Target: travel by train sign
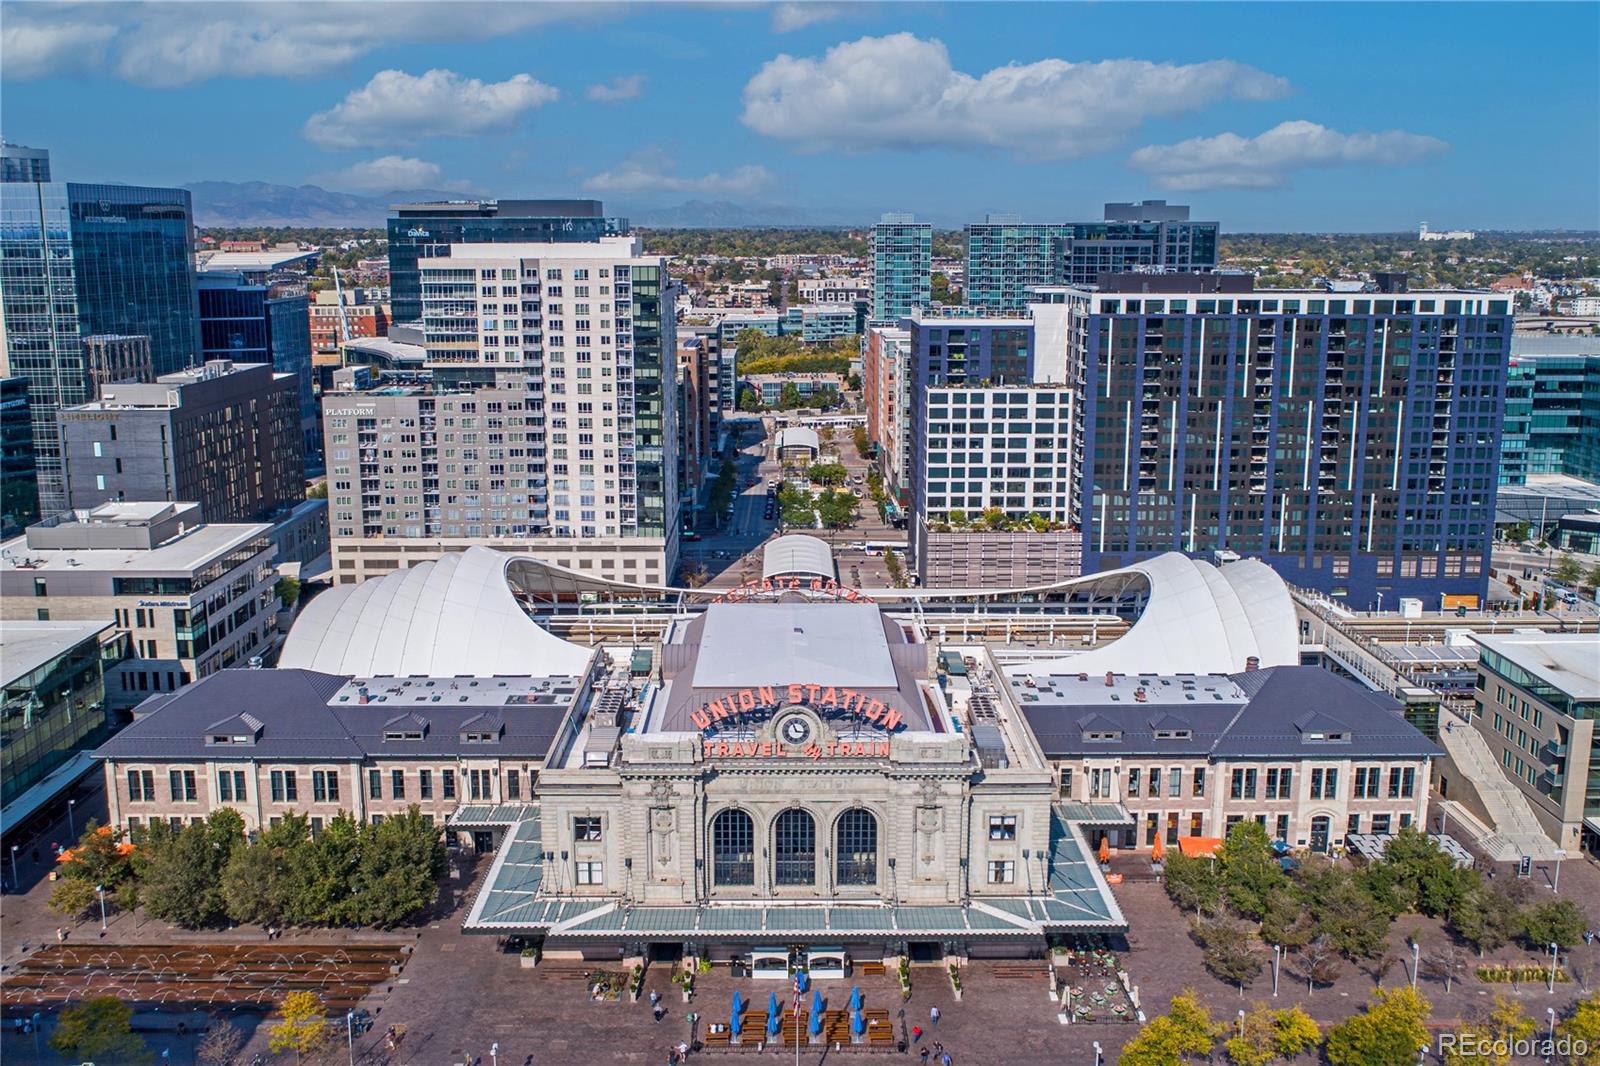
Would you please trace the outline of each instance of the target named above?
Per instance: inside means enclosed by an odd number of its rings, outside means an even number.
[[[702,741],[704,758],[809,758],[816,761],[826,758],[873,758],[886,759],[890,757],[890,744],[886,741],[855,742],[842,740],[816,741],[802,745],[791,745],[778,741],[716,741],[707,739]]]
[[[710,602],[717,603],[729,603],[746,602],[786,592],[799,592],[834,598],[843,602],[862,603],[873,603],[872,598],[858,589],[841,584],[837,580],[818,577],[779,576],[749,581],[723,592]]]
[[[866,721],[884,732],[894,732],[907,724],[901,712],[879,699],[851,688],[813,684],[788,684],[747,687],[707,702],[689,713],[690,720],[703,733],[714,733],[723,726],[763,720],[785,705],[804,706],[826,718],[855,718]],[[803,738],[791,737],[796,742]]]

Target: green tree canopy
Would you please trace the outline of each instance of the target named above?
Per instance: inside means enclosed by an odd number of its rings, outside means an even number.
[[[1425,1021],[1431,1012],[1431,1004],[1409,986],[1396,989],[1378,989],[1365,1009],[1329,1031],[1325,1051],[1328,1061],[1335,1066],[1410,1066],[1417,1061],[1419,1050],[1430,1043]]]
[[[150,1052],[131,1028],[132,1008],[114,996],[96,996],[67,1007],[61,1011],[55,1032],[49,1042],[51,1047],[76,1061],[118,1063],[146,1063],[152,1060]]]
[[[1201,1060],[1210,1056],[1220,1031],[1193,990],[1186,990],[1174,997],[1168,1013],[1150,1020],[1123,1048],[1118,1058],[1119,1066],[1178,1066],[1182,1063]]]

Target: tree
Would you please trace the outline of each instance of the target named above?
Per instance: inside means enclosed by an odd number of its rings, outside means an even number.
[[[1299,871],[1301,883],[1317,933],[1342,955],[1352,960],[1375,957],[1383,952],[1388,927],[1395,914],[1381,904],[1349,868],[1324,861],[1303,864]]]
[[[826,489],[817,498],[817,509],[824,525],[829,528],[838,529],[846,528],[854,522],[859,504],[858,500],[852,493]]]
[[[1316,985],[1331,985],[1339,976],[1342,966],[1337,950],[1326,935],[1320,935],[1311,941],[1301,950],[1298,960],[1298,972],[1308,981],[1308,995]]]
[[[1119,1066],[1176,1066],[1181,1063],[1210,1056],[1219,1033],[1219,1027],[1213,1023],[1207,1010],[1199,1001],[1195,992],[1191,988],[1174,997],[1168,1013],[1150,1020],[1123,1048],[1118,1058]]]
[[[274,588],[275,593],[285,609],[292,609],[299,597],[302,585],[298,579],[288,576],[282,576],[276,582]]]
[[[204,1066],[236,1066],[246,1041],[244,1032],[232,1023],[214,1019],[204,1038],[199,1041],[195,1049],[195,1059]]]
[[[819,462],[811,465],[807,470],[807,477],[814,483],[826,485],[841,485],[848,479],[848,470],[843,464],[835,462],[823,463]]]
[[[123,846],[122,832],[91,819],[87,824],[78,842],[72,849],[71,860],[61,866],[60,872],[65,877],[82,881],[92,885],[104,885],[108,891],[133,875],[133,869]]]
[[[738,390],[738,399],[737,406],[740,411],[752,413],[758,413],[765,409],[759,389],[746,385],[741,385]]]
[[[1287,886],[1287,878],[1271,852],[1265,828],[1253,820],[1242,820],[1229,830],[1226,840],[1218,852],[1218,866],[1224,896],[1231,907],[1243,917],[1259,922],[1265,914],[1271,893]]]
[[[1481,958],[1486,952],[1495,950],[1520,934],[1523,924],[1522,905],[1518,897],[1526,890],[1522,882],[1502,882],[1496,885],[1480,881],[1457,905],[1450,915],[1449,929],[1475,948]]]
[[[291,857],[295,849],[305,846],[309,840],[308,823],[305,817],[291,813],[262,833],[257,840],[237,850],[222,872],[221,890],[228,916],[235,921],[270,926],[279,924],[291,914],[294,903],[294,886],[291,871]]]
[[[1367,967],[1368,972],[1373,978],[1376,987],[1382,987],[1384,979],[1397,963],[1399,959],[1391,952],[1386,952],[1371,961]]]
[[[318,482],[307,489],[306,496],[307,499],[328,499],[328,484],[326,480]]]
[[[868,457],[870,449],[870,441],[866,427],[862,425],[857,425],[852,430],[852,439],[859,457],[864,459]]]
[[[884,557],[885,567],[892,587],[898,588],[905,587],[906,575],[898,554],[893,549],[885,550]]]
[[[1431,1012],[1431,1004],[1408,986],[1390,990],[1377,989],[1365,1010],[1329,1030],[1325,1050],[1326,1059],[1334,1066],[1408,1066],[1416,1061],[1419,1051],[1430,1043],[1425,1021]]]
[[[1511,1050],[1516,1043],[1531,1038],[1538,1026],[1514,999],[1502,993],[1496,995],[1492,1006],[1486,1010],[1479,1008],[1470,1013],[1455,1043],[1445,1050],[1444,1061],[1450,1066],[1507,1066],[1512,1060]],[[1470,1035],[1470,1040],[1459,1039]]]
[[[1321,1042],[1322,1034],[1318,1025],[1302,1008],[1297,1005],[1290,1008],[1275,1011],[1273,1015],[1275,1049],[1280,1057],[1291,1059],[1313,1049]]]
[[[709,571],[703,563],[695,562],[686,562],[680,569],[680,580],[686,588],[698,588],[704,586],[710,579]]]
[[[1536,949],[1547,950],[1549,944],[1554,943],[1563,948],[1569,948],[1581,940],[1588,926],[1584,913],[1572,900],[1558,899],[1535,905],[1525,913],[1523,921],[1523,933],[1529,944]]]
[[[1321,1032],[1316,1023],[1299,1006],[1271,1012],[1264,1004],[1258,1003],[1244,1018],[1241,1033],[1228,1039],[1224,1046],[1228,1059],[1237,1066],[1264,1066],[1280,1059],[1290,1059],[1314,1048],[1321,1042]]]
[[[1287,885],[1269,892],[1266,911],[1261,921],[1260,934],[1265,942],[1278,945],[1287,951],[1304,947],[1317,933],[1316,925],[1306,908],[1303,893],[1294,885]]]
[[[425,820],[414,803],[403,815],[392,816],[375,825],[362,826],[363,840],[354,883],[356,915],[361,923],[382,927],[391,927],[410,920],[434,903],[438,895],[437,882],[446,867],[445,851],[438,829]]]
[[[1424,952],[1420,961],[1423,974],[1444,981],[1446,994],[1450,992],[1454,980],[1465,976],[1468,968],[1467,960],[1461,948],[1454,943],[1447,943],[1441,947]]]
[[[1600,588],[1600,563],[1596,563],[1589,569],[1586,579],[1586,584],[1595,588]]]
[[[1220,882],[1213,863],[1209,858],[1189,857],[1174,849],[1164,860],[1163,880],[1169,897],[1182,911],[1214,911],[1220,898]]]
[[[96,906],[99,896],[95,885],[86,880],[68,877],[58,881],[49,896],[48,905],[51,910],[66,917],[73,918],[80,916]]]
[[[269,1029],[268,1049],[274,1053],[293,1050],[297,1062],[320,1047],[327,1037],[328,1031],[327,1012],[321,997],[309,990],[288,993],[279,1009],[280,1020]]]
[[[712,485],[709,496],[709,505],[713,514],[719,516],[725,513],[732,502],[736,478],[736,469],[732,460],[723,460],[717,476]]]
[[[289,863],[294,891],[289,921],[299,924],[349,924],[358,920],[351,899],[362,842],[361,828],[348,813],[341,812],[302,848],[295,849],[290,856]]]
[[[1557,1025],[1557,1038],[1564,1038],[1569,1047],[1576,1049],[1580,1044],[1586,1049],[1582,1055],[1569,1051],[1567,1062],[1584,1066],[1600,1066],[1600,998],[1590,997],[1576,1002],[1571,1013]]]
[[[1262,964],[1259,958],[1246,947],[1250,934],[1240,922],[1224,919],[1214,921],[1195,920],[1191,925],[1191,935],[1202,945],[1204,966],[1218,979],[1238,987],[1241,996],[1248,985],[1261,972]]]
[[[142,877],[144,902],[149,915],[188,928],[197,928],[215,924],[224,917],[226,910],[221,889],[221,873],[231,859],[236,849],[243,846],[242,821],[237,813],[226,807],[214,812],[204,823],[187,825],[175,833],[152,833],[142,850],[146,852]]]
[[[1552,576],[1557,582],[1565,586],[1572,587],[1579,583],[1583,576],[1583,568],[1576,558],[1569,553],[1564,552],[1553,567]]]
[[[140,1063],[149,1061],[151,1056],[141,1039],[133,1033],[131,1028],[132,1008],[113,996],[96,996],[66,1008],[59,1015],[56,1031],[49,1040],[50,1046],[72,1060],[93,1062],[102,1061]]]

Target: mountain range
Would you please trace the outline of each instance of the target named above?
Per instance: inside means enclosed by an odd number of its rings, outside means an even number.
[[[200,181],[185,186],[191,193],[197,227],[319,226],[330,227],[383,227],[392,203],[463,198],[466,194],[433,190],[395,190],[378,194],[338,192],[313,185],[290,186],[259,182]],[[782,205],[749,205],[725,201],[690,200],[673,206],[607,201],[607,211],[627,217],[635,225],[660,228],[727,228],[757,226],[809,226],[846,224],[849,220],[823,218],[808,210]]]

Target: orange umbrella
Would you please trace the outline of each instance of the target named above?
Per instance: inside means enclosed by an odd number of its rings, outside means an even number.
[[[65,864],[73,861],[75,854],[74,849],[63,849],[55,860],[60,864]]]
[[[1153,863],[1160,863],[1163,861],[1165,848],[1162,838],[1158,835],[1153,843],[1151,856]]]
[[[1110,849],[1108,837],[1102,835],[1099,846],[1098,853],[1099,861],[1103,864],[1109,863],[1110,855]]]

